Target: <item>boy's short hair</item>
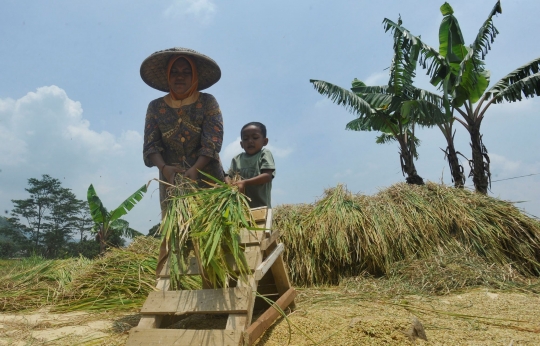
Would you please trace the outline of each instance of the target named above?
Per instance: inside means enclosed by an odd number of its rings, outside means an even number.
[[[265,125],[259,122],[250,122],[243,126],[241,130],[241,136],[244,129],[249,126],[253,126],[251,125],[258,127],[261,131],[262,135],[266,138],[267,134],[267,130]]]

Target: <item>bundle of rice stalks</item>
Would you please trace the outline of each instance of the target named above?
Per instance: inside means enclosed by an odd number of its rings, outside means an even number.
[[[156,290],[155,271],[159,246],[159,240],[149,237],[137,237],[126,249],[112,249],[102,257],[96,260],[72,280],[61,302],[53,308],[57,311],[92,310],[106,310],[110,309],[121,310],[127,310],[140,307],[150,292]],[[192,289],[200,287],[200,281],[194,277],[187,277],[180,283],[181,289]]]
[[[15,311],[39,308],[46,305],[54,303],[63,297],[67,290],[73,278],[78,272],[83,271],[90,265],[92,261],[84,257],[75,258],[63,260],[47,260],[40,257],[32,257],[10,262],[11,271],[0,278],[0,311]]]
[[[300,285],[336,284],[340,277],[353,276],[366,272],[375,275],[387,274],[394,263],[405,260],[424,259],[437,252],[452,254],[463,253],[463,249],[468,249],[489,262],[504,266],[511,265],[520,273],[527,275],[540,273],[540,223],[526,216],[510,203],[462,189],[456,189],[428,182],[425,186],[397,184],[373,196],[353,195],[341,185],[325,191],[325,195],[313,205],[281,206],[275,209],[274,227],[282,232],[287,251],[286,256],[293,282]]]
[[[168,209],[161,225],[160,231],[170,250],[170,268],[171,286],[175,290],[187,267],[186,260],[191,251],[192,246],[195,254],[200,260],[204,280],[214,287],[227,287],[229,279],[245,278],[249,272],[243,250],[240,245],[240,232],[243,228],[250,229],[255,229],[248,202],[245,196],[239,192],[237,187],[228,185],[202,172],[208,179],[207,183],[211,188],[199,189],[192,184],[183,180],[171,191],[168,203]],[[238,274],[229,267],[226,257],[229,253],[233,258],[239,272]]]

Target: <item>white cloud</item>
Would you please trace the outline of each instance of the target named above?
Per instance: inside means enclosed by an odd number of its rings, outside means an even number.
[[[233,157],[242,152],[242,149],[240,145],[240,141],[241,141],[240,137],[237,137],[236,139],[227,145],[221,150],[220,154],[220,158],[225,169],[227,169],[228,168]]]
[[[352,176],[353,172],[351,169],[346,169],[345,171],[341,172],[339,172],[335,173],[333,177],[336,179],[340,179]]]
[[[333,105],[332,101],[328,98],[323,98],[319,100],[315,103],[315,108],[324,108],[330,105]]]
[[[208,24],[214,18],[216,11],[216,6],[212,0],[175,0],[164,12],[165,17],[176,17],[193,16],[204,24]]]
[[[382,85],[386,85],[388,82],[389,76],[388,71],[384,71],[386,72],[380,72],[372,74],[369,76],[363,81],[366,85],[371,86]]]
[[[497,172],[495,173],[505,176],[512,174],[518,173],[523,168],[521,162],[522,161],[513,161],[503,156],[493,153],[489,153],[490,161],[490,167],[496,167]]]
[[[265,147],[267,148],[272,152],[273,156],[277,157],[282,158],[286,157],[294,151],[290,148],[280,148],[269,144]]]
[[[72,189],[79,199],[85,199],[88,186],[93,184],[107,208],[114,208],[157,173],[144,168],[141,153],[143,137],[137,131],[125,130],[118,135],[105,131],[99,132],[92,130],[90,122],[83,117],[83,109],[80,103],[70,99],[64,90],[54,85],[38,88],[36,92],[31,92],[17,100],[0,99],[0,137],[2,142],[0,146],[0,209],[12,210],[11,199],[28,198],[25,189],[29,178],[40,178],[45,173],[61,181],[62,186]],[[132,226],[144,233],[159,220],[158,196],[151,203],[143,199],[142,204],[147,204],[144,208],[137,206],[140,212],[127,215],[126,219],[132,222]]]

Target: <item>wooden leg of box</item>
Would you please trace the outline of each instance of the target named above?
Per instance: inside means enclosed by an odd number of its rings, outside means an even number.
[[[249,345],[252,345],[272,324],[280,315],[277,309],[273,307],[271,307],[263,313],[246,331],[248,338]],[[297,293],[294,288],[291,288],[281,296],[275,303],[278,306],[283,310],[287,308],[294,299]]]

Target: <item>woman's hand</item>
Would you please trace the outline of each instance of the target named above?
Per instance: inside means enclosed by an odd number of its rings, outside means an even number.
[[[162,173],[164,177],[167,182],[174,185],[174,180],[176,173],[180,173],[180,174],[184,173],[184,170],[178,167],[174,166],[165,165],[162,169]]]
[[[196,181],[198,178],[198,170],[194,167],[190,167],[184,174],[184,176],[194,181]]]

